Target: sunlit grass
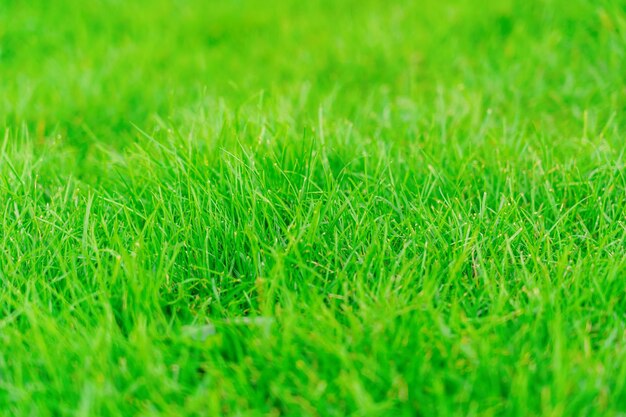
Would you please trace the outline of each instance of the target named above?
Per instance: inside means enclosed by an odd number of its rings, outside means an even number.
[[[398,2],[358,1],[281,2],[173,0],[23,2],[8,0],[0,10],[0,415],[150,415],[428,416],[439,415],[620,415],[626,411],[626,197],[624,138],[626,106],[626,9],[620,1],[450,1]]]

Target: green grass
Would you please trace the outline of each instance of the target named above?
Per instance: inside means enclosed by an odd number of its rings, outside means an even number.
[[[622,0],[361,1],[153,0],[43,1],[3,0],[0,4],[0,415],[15,416],[262,416],[625,416],[626,406],[626,5]]]

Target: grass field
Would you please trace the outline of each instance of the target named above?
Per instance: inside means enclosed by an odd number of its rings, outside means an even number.
[[[621,0],[398,0],[274,0],[93,0],[1,0],[0,5],[0,416],[626,416],[626,3]]]

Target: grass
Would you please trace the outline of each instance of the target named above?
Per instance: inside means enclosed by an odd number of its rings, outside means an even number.
[[[0,416],[230,415],[237,416],[626,416],[626,181],[624,143],[626,128],[626,6],[619,0],[468,1],[275,1],[240,0],[30,1],[3,0],[0,11]]]

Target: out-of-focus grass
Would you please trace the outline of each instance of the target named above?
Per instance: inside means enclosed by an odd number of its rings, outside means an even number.
[[[624,138],[626,103],[626,6],[620,1],[398,1],[173,1],[2,1],[0,13],[0,412],[9,415],[320,415],[324,416],[425,415],[620,415],[626,411],[625,291],[626,257]]]

